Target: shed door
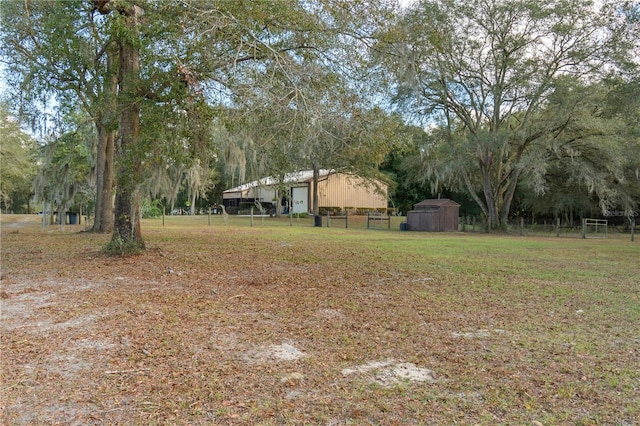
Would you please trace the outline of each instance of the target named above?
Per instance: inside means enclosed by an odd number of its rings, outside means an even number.
[[[292,196],[292,213],[309,213],[308,204],[308,194],[309,190],[306,186],[304,187],[295,187],[291,188]]]

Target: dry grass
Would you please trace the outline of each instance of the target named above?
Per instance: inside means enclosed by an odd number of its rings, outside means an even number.
[[[640,285],[638,275],[639,244],[624,239],[590,240],[456,234],[432,234],[312,227],[312,218],[290,223],[267,218],[250,227],[247,220],[214,218],[210,227],[206,217],[145,221],[143,228],[148,251],[135,257],[109,258],[100,253],[110,236],[80,232],[82,226],[40,228],[37,217],[2,216],[2,290],[0,416],[1,424],[93,424],[358,425],[457,424],[632,425],[640,422]]]

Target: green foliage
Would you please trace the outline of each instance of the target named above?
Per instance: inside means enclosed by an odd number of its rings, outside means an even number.
[[[101,96],[99,86],[103,80],[100,75],[104,58],[102,35],[98,23],[88,20],[90,3],[77,0],[66,1],[55,5],[45,2],[10,1],[3,2],[0,17],[2,24],[0,51],[6,60],[7,93],[13,101],[12,107],[20,111],[20,119],[29,124],[36,133],[46,137],[53,127],[61,124],[56,117],[62,116],[51,112],[51,103],[55,100],[54,110],[67,112],[75,110],[80,106],[92,115],[97,112],[96,103]]]
[[[110,241],[102,250],[103,253],[112,256],[131,256],[139,253],[144,250],[144,245],[138,242],[133,239],[124,239],[119,235],[114,233]]]
[[[400,211],[405,212],[413,209],[413,205],[425,199],[434,198],[429,174],[422,172],[421,150],[427,141],[427,135],[422,128],[415,126],[408,126],[400,130],[406,142],[402,146],[390,151],[380,169],[384,173],[389,176],[388,180],[392,183],[389,187],[389,197],[394,207]]]
[[[146,199],[141,202],[141,218],[157,218],[162,217],[163,213],[163,205],[161,200],[157,199],[152,200]]]
[[[8,116],[6,108],[3,104],[0,109],[0,202],[4,211],[11,210],[17,213],[27,212],[32,192],[31,184],[37,172],[36,163],[37,146],[33,138],[21,130],[17,122]]]
[[[545,113],[565,123],[562,133],[550,141],[536,162],[534,172],[526,174],[521,189],[530,193],[524,204],[529,206],[534,213],[552,213],[565,216],[570,211],[586,216],[601,214],[611,209],[632,210],[636,207],[639,181],[634,172],[638,166],[637,148],[639,139],[633,130],[632,115],[625,113],[625,107],[617,107],[619,88],[616,84],[606,83],[585,85],[571,79],[561,79],[549,99],[549,104]],[[627,103],[622,101],[621,105],[633,104],[632,94]],[[632,88],[625,83],[627,90]]]
[[[65,133],[42,147],[42,153],[39,162],[41,166],[35,182],[35,201],[53,204],[60,211],[66,211],[70,209],[77,211],[81,209],[86,211],[88,206],[92,205],[92,199],[95,195],[91,182],[92,149],[95,143],[95,133],[92,127],[81,123],[75,130]]]
[[[573,90],[603,78],[628,46],[618,42],[628,36],[627,29],[615,15],[619,13],[613,1],[596,5],[555,1],[543,4],[531,1],[507,2],[479,2],[424,0],[413,4],[377,47],[388,54],[379,56],[398,79],[396,102],[406,111],[419,117],[432,128],[427,143],[421,147],[422,172],[433,185],[432,191],[465,189],[494,225],[504,226],[510,213],[517,186],[525,181],[543,192],[549,153],[569,147],[576,140],[596,148],[598,136],[617,136],[616,130],[600,119],[598,110],[589,110],[585,100],[576,95],[563,97],[562,90]],[[582,163],[581,183],[602,199],[611,198],[602,176],[618,167],[618,160],[611,167],[604,163],[618,157],[606,154],[595,169],[587,171],[587,161]],[[567,86],[568,74],[575,80]]]

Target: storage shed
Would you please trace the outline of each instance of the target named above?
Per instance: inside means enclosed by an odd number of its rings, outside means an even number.
[[[429,231],[433,232],[444,231],[458,231],[459,204],[449,199],[428,199],[414,205],[414,210],[407,212],[407,230],[412,231]]]

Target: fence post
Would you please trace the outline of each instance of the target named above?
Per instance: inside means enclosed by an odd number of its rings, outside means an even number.
[[[345,209],[345,228],[348,228],[348,209]]]
[[[250,218],[250,226],[253,226],[254,222],[253,223],[254,217],[253,218],[254,213],[254,209],[252,205],[251,209]]]
[[[520,236],[523,236],[524,228],[524,219],[522,216],[520,219]]]
[[[636,226],[635,217],[632,218],[631,229],[631,239],[632,243],[634,241],[635,227]]]
[[[328,208],[327,211],[327,227],[330,227],[330,212]]]
[[[556,237],[559,237],[560,235],[560,219],[558,216],[556,219]]]
[[[211,208],[209,208],[208,211],[208,224],[210,227],[211,223]]]
[[[586,220],[584,217],[582,220],[582,238],[585,239],[586,239]]]
[[[164,227],[165,223],[165,211],[166,207],[164,206],[163,205],[162,218],[162,224]]]

